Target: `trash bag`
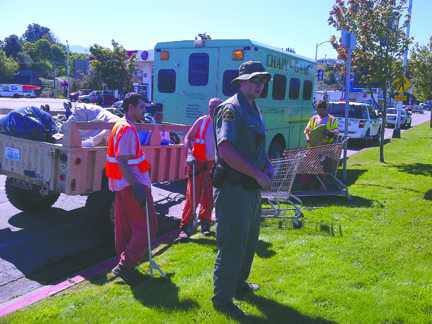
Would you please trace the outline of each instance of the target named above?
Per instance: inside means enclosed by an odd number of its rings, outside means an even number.
[[[29,106],[17,109],[10,112],[5,116],[0,119],[0,132],[9,135],[21,138],[39,141],[55,143],[54,142],[53,134],[57,132],[57,128],[51,115],[37,107],[33,106]]]

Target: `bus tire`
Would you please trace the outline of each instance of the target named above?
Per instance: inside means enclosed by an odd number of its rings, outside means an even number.
[[[18,187],[13,184],[13,179],[9,177],[6,178],[5,189],[6,195],[10,203],[16,208],[21,210],[25,212],[29,212],[34,213],[40,212],[49,208],[58,200],[60,194],[42,195],[40,193],[41,186],[32,185],[32,188],[29,190]]]
[[[269,159],[279,159],[283,157],[284,151],[284,146],[278,141],[273,141],[270,146],[268,152]]]
[[[114,242],[114,201],[115,193],[107,189],[103,189],[100,191],[94,192],[88,195],[85,206],[86,212],[86,217],[87,223],[92,231],[96,234],[99,239],[106,242]]]

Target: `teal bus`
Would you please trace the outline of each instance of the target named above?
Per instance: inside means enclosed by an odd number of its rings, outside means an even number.
[[[266,84],[257,103],[263,115],[267,131],[267,147],[270,158],[277,158],[282,156],[284,149],[296,147],[306,144],[303,132],[311,115],[316,64],[313,60],[281,49],[275,48],[250,40],[220,40],[202,39],[186,41],[162,42],[155,45],[153,102],[158,106],[155,119],[159,121],[180,123],[190,125],[199,117],[208,112],[208,100],[213,97],[219,97],[224,100],[236,93],[237,89],[231,85],[231,81],[238,76],[238,68],[241,63],[250,60],[261,61],[272,76],[272,82]]]

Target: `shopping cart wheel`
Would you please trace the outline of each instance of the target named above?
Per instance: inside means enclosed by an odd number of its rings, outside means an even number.
[[[294,216],[292,220],[293,222],[293,227],[294,229],[298,229],[302,228],[303,224],[302,222],[295,217]]]

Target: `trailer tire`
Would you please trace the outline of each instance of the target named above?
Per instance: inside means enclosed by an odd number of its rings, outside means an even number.
[[[13,179],[9,177],[6,178],[5,189],[6,195],[10,203],[15,207],[25,212],[29,212],[34,213],[40,212],[49,208],[56,202],[60,195],[61,194],[41,195],[39,192],[42,187],[34,185],[31,190],[24,189],[13,185]]]
[[[104,241],[109,242],[114,242],[114,203],[115,193],[107,189],[103,190],[89,194],[87,198],[85,206],[86,210],[87,222],[90,227],[99,238]]]

